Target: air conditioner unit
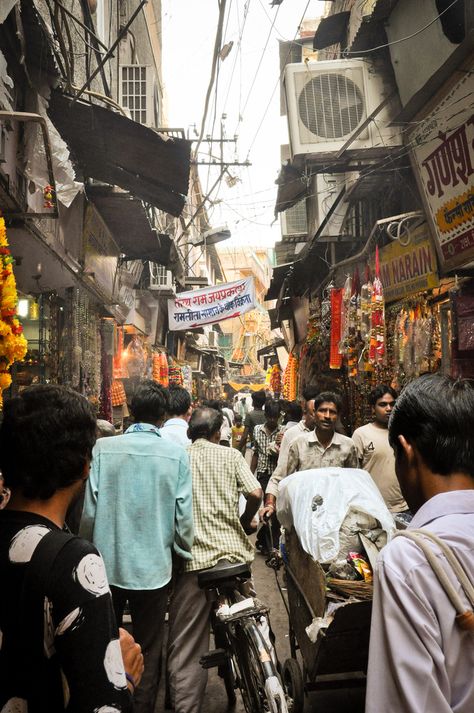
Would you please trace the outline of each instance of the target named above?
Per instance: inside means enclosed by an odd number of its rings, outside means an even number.
[[[214,331],[210,331],[208,335],[208,341],[209,347],[216,348],[218,347],[218,333]]]
[[[298,236],[307,236],[308,230],[306,208],[306,199],[303,199],[292,207],[281,213],[280,217],[281,233],[283,237]]]
[[[346,174],[342,173],[336,174],[322,174],[313,174],[310,186],[311,193],[308,199],[308,232],[313,235],[325,219],[343,189],[346,185]],[[325,231],[324,235],[340,235],[342,230],[347,211],[348,205],[345,201],[341,201],[334,211]]]
[[[392,91],[385,79],[369,60],[341,60],[319,61],[288,65],[285,70],[285,84],[291,152],[292,157],[313,154],[333,154],[338,152],[370,115]],[[400,129],[388,125],[399,109],[398,101],[394,96],[361,131],[347,149],[348,153],[383,154],[387,148],[402,145]]]

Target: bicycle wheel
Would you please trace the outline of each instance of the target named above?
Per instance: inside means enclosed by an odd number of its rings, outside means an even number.
[[[233,633],[234,663],[238,674],[237,683],[241,691],[244,704],[247,713],[288,713],[284,693],[265,648],[259,650],[258,643],[261,639],[254,622],[245,621],[237,624]],[[279,689],[276,695],[267,693],[266,683],[272,678]],[[265,667],[270,667],[274,670],[271,675]]]
[[[290,713],[302,713],[304,706],[304,682],[298,662],[292,658],[288,658],[283,665],[283,678],[286,690],[292,700],[289,705]]]

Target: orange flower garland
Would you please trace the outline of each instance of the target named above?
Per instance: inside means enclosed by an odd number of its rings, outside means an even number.
[[[13,270],[13,259],[9,250],[4,219],[0,217],[0,409],[3,404],[2,392],[10,386],[11,382],[10,367],[16,361],[20,361],[25,357],[27,350],[27,342],[23,334],[23,329],[16,315],[16,309],[18,298]]]

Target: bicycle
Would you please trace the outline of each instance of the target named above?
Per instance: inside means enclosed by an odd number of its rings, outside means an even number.
[[[211,616],[211,623],[217,649],[206,654],[199,661],[204,668],[218,667],[218,673],[223,679],[230,705],[236,702],[235,692],[237,688],[241,691],[243,702],[247,713],[291,713],[291,700],[286,695],[279,672],[280,668],[272,642],[268,619],[269,609],[252,596],[250,579],[251,573],[248,565],[242,563],[232,564],[222,560],[213,568],[199,573],[198,578],[199,586],[207,591],[209,596],[215,603]]]

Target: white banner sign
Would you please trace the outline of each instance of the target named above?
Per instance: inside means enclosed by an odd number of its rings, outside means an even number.
[[[168,300],[169,331],[175,331],[192,329],[203,325],[217,322],[242,315],[251,310],[255,307],[255,289],[253,277],[234,282],[218,285],[212,287],[180,293],[173,299]]]

